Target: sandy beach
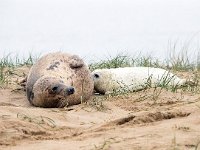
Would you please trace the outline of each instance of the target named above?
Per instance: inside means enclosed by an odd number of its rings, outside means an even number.
[[[195,150],[200,149],[199,142],[200,144],[200,100],[199,87],[195,86],[188,90],[181,89],[174,92],[160,88],[154,88],[143,91],[123,95],[107,96],[94,95],[92,100],[86,103],[64,108],[40,108],[31,106],[26,98],[25,92],[23,88],[17,84],[28,73],[29,67],[21,67],[16,69],[10,77],[10,82],[7,86],[0,89],[0,149],[5,150],[27,150],[42,149],[55,150],[59,149],[78,150],[110,150],[114,149],[119,150],[125,149],[136,150],[153,150],[180,149]],[[182,77],[190,75],[187,71],[179,73]]]

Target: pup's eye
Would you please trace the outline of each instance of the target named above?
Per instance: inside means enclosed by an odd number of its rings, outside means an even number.
[[[99,78],[99,75],[95,73],[94,76],[95,78]]]

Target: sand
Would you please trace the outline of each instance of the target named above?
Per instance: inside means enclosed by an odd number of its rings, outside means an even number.
[[[5,87],[0,88],[0,149],[3,150],[42,150],[46,149],[51,150],[65,149],[70,150],[126,150],[156,150],[185,149],[191,150],[200,149],[200,91],[195,88],[189,91],[179,90],[175,92],[168,90],[159,88],[155,89],[148,89],[144,91],[122,95],[110,96],[104,96],[94,95],[93,100],[85,104],[81,104],[66,108],[40,108],[31,106],[26,98],[25,92],[22,87],[16,84],[18,82],[23,79],[29,68],[17,68],[15,73],[10,76],[9,84]],[[179,73],[183,76],[189,73]]]

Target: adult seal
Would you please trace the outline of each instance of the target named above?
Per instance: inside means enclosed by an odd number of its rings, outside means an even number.
[[[91,73],[88,67],[79,56],[67,53],[57,52],[53,53],[50,53],[42,57],[33,65],[28,74],[26,88],[27,98],[32,105],[40,107],[63,107],[78,104],[82,102],[87,101],[91,96],[93,92],[94,87],[94,83],[92,78]]]
[[[94,90],[99,93],[102,94],[107,94],[115,92],[131,92],[140,90],[144,89],[148,87],[162,86],[177,87],[177,88],[187,83],[187,79],[182,79],[180,78],[168,71],[160,68],[146,67],[127,67],[123,68],[119,68],[103,69],[98,69],[93,71],[92,73],[94,81]]]

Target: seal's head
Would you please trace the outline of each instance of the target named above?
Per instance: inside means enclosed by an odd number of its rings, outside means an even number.
[[[53,77],[40,77],[36,82],[33,87],[32,92],[29,97],[29,101],[34,105],[36,106],[49,107],[63,107],[68,105],[68,100],[67,100],[70,95],[74,94],[75,90],[73,86],[67,85],[60,79]]]

